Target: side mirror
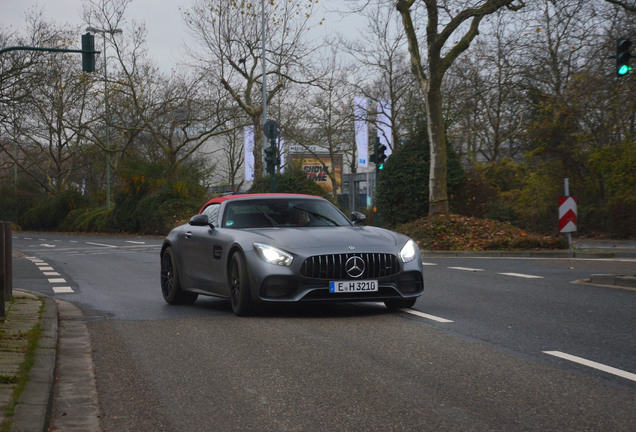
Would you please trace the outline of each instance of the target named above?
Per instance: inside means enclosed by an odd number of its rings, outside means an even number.
[[[351,214],[350,218],[353,224],[356,225],[361,223],[365,221],[366,220],[366,216],[363,214],[359,212],[355,211],[354,210]]]
[[[207,215],[203,214],[199,214],[194,216],[189,220],[189,225],[196,226],[210,226],[213,230],[214,226],[209,223],[209,220]]]

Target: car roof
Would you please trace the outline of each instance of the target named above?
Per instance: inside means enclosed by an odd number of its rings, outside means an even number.
[[[303,194],[275,193],[258,193],[256,194],[239,194],[222,196],[216,197],[211,199],[203,205],[199,213],[200,213],[209,205],[218,203],[219,204],[224,202],[230,200],[245,198],[254,198],[258,199],[263,198],[301,198],[324,199],[323,197]]]

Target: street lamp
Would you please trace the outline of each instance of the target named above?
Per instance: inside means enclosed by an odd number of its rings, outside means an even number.
[[[105,123],[105,134],[106,156],[106,202],[107,210],[111,210],[110,195],[110,187],[111,183],[110,174],[110,147],[109,124],[108,90],[107,69],[106,40],[106,33],[113,35],[122,33],[122,29],[103,29],[92,27],[87,27],[86,32],[101,33],[103,38],[104,87]]]

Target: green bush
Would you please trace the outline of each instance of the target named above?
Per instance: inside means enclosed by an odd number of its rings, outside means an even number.
[[[68,214],[61,225],[61,229],[65,231],[80,232],[105,232],[110,231],[109,217],[112,212],[110,212],[104,207],[89,206],[73,210]]]
[[[26,212],[21,219],[20,224],[24,229],[39,230],[53,230],[60,229],[67,215],[74,209],[82,207],[88,201],[78,191],[66,191],[41,201]]]
[[[429,170],[430,158],[428,145],[413,140],[403,144],[395,150],[387,160],[379,174],[376,187],[376,197],[375,201],[382,224],[390,227],[420,218],[427,214],[429,205],[428,196]],[[463,177],[463,170],[456,155],[448,146],[448,177],[447,181],[450,195],[461,182]]]

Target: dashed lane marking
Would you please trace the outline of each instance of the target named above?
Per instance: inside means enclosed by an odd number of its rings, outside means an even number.
[[[481,269],[473,268],[463,267],[447,267],[450,269],[465,271],[474,272],[481,272],[485,270]]]
[[[636,374],[632,373],[596,362],[572,355],[558,351],[543,351],[543,353],[550,355],[573,362],[621,377],[636,382]]]
[[[91,245],[107,247],[114,248],[118,248],[119,246],[108,244],[99,243],[91,242],[86,242],[86,244]]]
[[[49,277],[48,282],[53,284],[54,283],[66,283],[66,280],[63,278],[50,278]]]
[[[402,309],[400,310],[409,314],[413,315],[427,319],[442,323],[451,323],[454,321],[443,318],[428,314],[416,310],[410,309]]]
[[[56,294],[73,293],[74,293],[74,290],[69,286],[56,286],[52,287],[52,289]]]
[[[542,279],[543,277],[544,276],[531,275],[527,274],[515,273],[500,273],[498,274],[503,275],[515,277],[530,279]]]

